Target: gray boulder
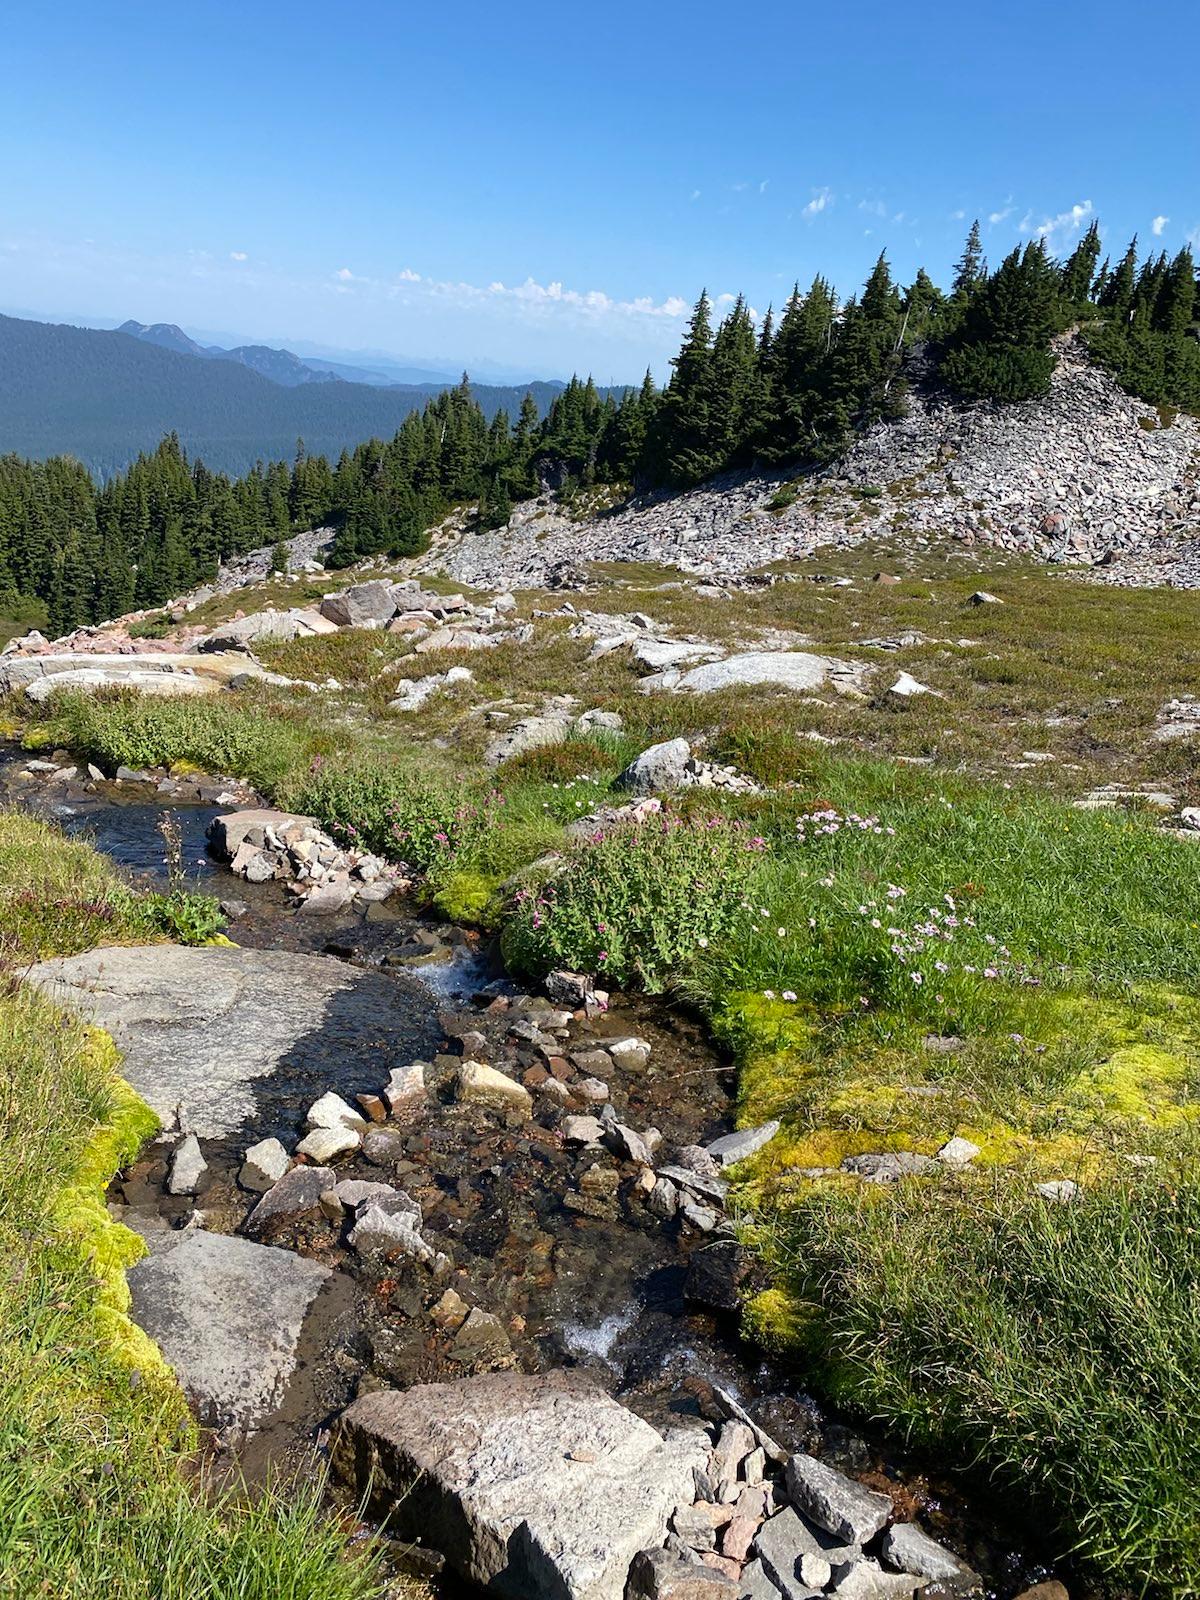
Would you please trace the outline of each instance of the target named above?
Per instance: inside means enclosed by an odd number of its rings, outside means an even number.
[[[737,1600],[740,1588],[730,1577],[697,1561],[689,1560],[665,1548],[639,1551],[631,1565],[626,1592],[626,1600]]]
[[[684,786],[687,778],[687,765],[691,757],[691,747],[687,740],[681,737],[654,745],[646,749],[627,766],[617,779],[618,786],[640,795],[671,791]]]
[[[638,687],[647,692],[660,691],[706,693],[728,688],[772,686],[809,694],[830,685],[840,690],[856,689],[866,670],[861,664],[809,652],[781,651],[777,652],[749,652],[693,667],[685,671],[671,668],[642,679]]]
[[[572,716],[568,711],[524,718],[513,724],[491,744],[485,756],[486,765],[493,767],[530,751],[560,744],[566,739],[572,725]]]
[[[35,964],[26,977],[59,1004],[76,1011],[111,1033],[124,1053],[124,1073],[133,1086],[166,1123],[180,1102],[187,1106],[194,1131],[207,1139],[235,1132],[255,1108],[255,1081],[270,1075],[303,1038],[318,1032],[337,1001],[355,992],[365,977],[334,959],[278,951],[230,947],[196,948],[163,945],[127,948],[105,948]]]
[[[319,606],[321,615],[340,627],[375,628],[383,626],[395,615],[397,607],[393,586],[385,581],[372,581],[352,587],[340,594],[328,595]]]
[[[205,1423],[221,1427],[254,1428],[280,1405],[289,1378],[294,1370],[302,1326],[314,1298],[332,1274],[325,1268],[292,1253],[235,1237],[192,1230],[155,1232],[147,1236],[148,1256],[128,1271],[132,1318],[156,1341]]]
[[[228,621],[197,642],[195,647],[198,652],[204,653],[229,649],[247,649],[256,644],[266,642],[287,642],[296,638],[304,629],[296,614],[289,612],[263,611]]]
[[[561,1370],[542,1375],[502,1373],[363,1396],[342,1415],[334,1432],[334,1465],[361,1488],[371,1484],[395,1496],[392,1528],[397,1537],[418,1537],[441,1551],[464,1578],[515,1600],[623,1600],[629,1567],[639,1551],[662,1545],[673,1507],[691,1499],[694,1470],[707,1458],[706,1440],[698,1434],[663,1437],[579,1372]]]

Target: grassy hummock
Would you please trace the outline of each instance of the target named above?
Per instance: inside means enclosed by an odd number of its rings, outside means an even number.
[[[140,1238],[110,1218],[104,1199],[108,1181],[157,1127],[153,1115],[120,1078],[118,1054],[107,1036],[65,1015],[18,979],[19,968],[42,956],[83,948],[99,940],[132,942],[154,935],[156,922],[95,852],[26,817],[0,814],[0,1120],[0,1552],[0,1594],[86,1600],[361,1600],[379,1591],[368,1562],[348,1556],[345,1534],[323,1518],[314,1492],[296,1489],[236,1500],[210,1496],[192,1468],[197,1435],[181,1393],[156,1348],[130,1320],[124,1270],[144,1252]]]

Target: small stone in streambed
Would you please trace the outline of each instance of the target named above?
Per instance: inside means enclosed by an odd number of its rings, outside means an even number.
[[[381,1123],[387,1119],[388,1109],[382,1097],[376,1094],[368,1093],[356,1094],[357,1103],[368,1120],[375,1123]]]
[[[369,1203],[360,1212],[348,1238],[350,1246],[360,1253],[400,1254],[428,1265],[433,1263],[436,1254],[419,1232],[419,1220],[408,1211],[392,1212],[377,1203]]]
[[[891,1566],[902,1572],[949,1584],[956,1588],[968,1589],[980,1587],[979,1575],[951,1551],[933,1539],[913,1523],[899,1523],[886,1530],[881,1547],[883,1559]]]
[[[479,1061],[464,1061],[458,1070],[456,1089],[457,1098],[463,1102],[481,1104],[500,1111],[526,1119],[532,1114],[532,1098],[524,1086],[497,1069]]]
[[[267,1190],[247,1219],[246,1228],[249,1232],[259,1231],[266,1223],[277,1217],[293,1216],[317,1208],[321,1194],[334,1186],[337,1180],[333,1170],[326,1166],[295,1166]]]
[[[606,1050],[591,1049],[571,1052],[569,1058],[578,1071],[588,1075],[606,1079],[614,1070],[613,1059]]]
[[[623,1070],[640,1070],[648,1064],[651,1056],[651,1046],[645,1041],[636,1037],[628,1037],[623,1039],[606,1042],[606,1050],[616,1067]]]
[[[471,1308],[453,1288],[448,1288],[430,1310],[430,1319],[444,1332],[453,1333],[458,1331],[466,1320]]]
[[[189,1133],[176,1145],[171,1155],[166,1188],[171,1195],[182,1196],[196,1193],[203,1177],[208,1169],[196,1136]]]
[[[1068,1590],[1059,1580],[1050,1579],[1041,1582],[1026,1589],[1017,1596],[1015,1600],[1069,1600]]]
[[[339,1095],[329,1090],[310,1107],[305,1120],[305,1128],[310,1131],[320,1129],[330,1130],[348,1128],[362,1133],[364,1118]]]
[[[476,1307],[471,1310],[461,1325],[453,1341],[449,1354],[451,1360],[474,1369],[493,1368],[510,1362],[513,1354],[510,1340],[503,1325],[497,1317]]]
[[[331,1128],[319,1127],[312,1130],[298,1143],[295,1154],[320,1164],[327,1164],[341,1156],[356,1152],[362,1144],[362,1133],[345,1125]]]
[[[425,1077],[427,1063],[423,1061],[414,1061],[403,1067],[393,1069],[381,1094],[393,1118],[404,1112],[413,1110],[425,1103],[427,1096]]]
[[[885,1495],[869,1490],[810,1455],[798,1453],[789,1458],[785,1471],[787,1491],[793,1505],[807,1517],[836,1538],[861,1545],[878,1533],[890,1520],[893,1508],[891,1500]]]
[[[741,1291],[753,1268],[748,1252],[734,1239],[721,1239],[695,1250],[690,1257],[683,1293],[686,1301],[716,1310],[734,1311],[741,1302]]]
[[[407,1156],[407,1136],[400,1129],[385,1127],[372,1127],[365,1134],[362,1145],[362,1155],[370,1165],[381,1167],[394,1167]]]
[[[238,1177],[238,1183],[245,1189],[263,1194],[286,1175],[292,1166],[292,1159],[281,1142],[275,1138],[269,1138],[258,1142],[246,1151]]]
[[[566,1143],[590,1146],[599,1145],[604,1130],[598,1118],[586,1115],[567,1116],[562,1122],[562,1135]]]
[[[654,1549],[640,1551],[634,1558],[630,1568],[625,1594],[626,1600],[735,1600],[739,1587],[729,1576],[668,1549]]]

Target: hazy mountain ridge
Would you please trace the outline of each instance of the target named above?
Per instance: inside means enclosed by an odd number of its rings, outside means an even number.
[[[336,457],[344,449],[372,436],[391,438],[405,417],[447,387],[446,383],[381,386],[341,381],[335,374],[286,386],[237,359],[214,359],[212,351],[171,347],[181,340],[196,344],[172,324],[151,325],[155,338],[0,316],[0,450],[40,459],[62,453],[73,455],[96,474],[107,477],[174,430],[190,454],[202,457],[211,468],[240,474],[260,459],[291,459],[301,436],[310,451]],[[472,390],[489,420],[502,408],[515,417],[527,388],[479,385]],[[564,386],[541,381],[527,386],[542,413]]]

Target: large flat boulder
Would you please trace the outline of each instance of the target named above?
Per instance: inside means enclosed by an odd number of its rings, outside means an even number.
[[[44,703],[58,692],[71,691],[90,693],[109,688],[125,689],[160,698],[172,698],[207,695],[218,691],[222,685],[215,679],[182,672],[123,671],[82,666],[77,669],[34,680],[26,686],[25,693],[29,700],[38,704]]]
[[[82,673],[103,674],[103,685],[116,685],[136,675],[140,681],[152,675],[178,675],[191,679],[199,678],[223,684],[247,672],[254,674],[262,671],[240,651],[220,651],[202,655],[160,651],[113,653],[63,651],[49,654],[0,657],[0,693],[24,689],[47,678],[66,679]],[[79,680],[77,686],[86,687],[101,683],[97,680]],[[134,687],[145,688],[145,682],[139,681]]]
[[[645,692],[665,691],[688,693],[703,693],[738,687],[773,686],[799,692],[812,692],[831,686],[843,691],[856,689],[865,671],[863,665],[833,657],[803,651],[765,651],[739,654],[683,670],[671,667],[642,679],[638,687]]]
[[[410,1059],[430,1046],[434,1001],[414,983],[361,972],[332,958],[233,947],[195,948],[161,945],[130,948],[105,948],[35,964],[27,978],[60,1004],[75,1010],[111,1033],[125,1055],[124,1073],[136,1090],[166,1122],[182,1103],[191,1129],[204,1138],[235,1132],[257,1112],[255,1134],[293,1135],[298,1109],[332,1085],[345,1095],[380,1087],[398,1058]]]
[[[693,1469],[708,1460],[708,1439],[696,1433],[666,1438],[573,1369],[536,1376],[503,1373],[364,1396],[347,1409],[335,1427],[334,1459],[339,1469],[358,1484],[396,1496],[392,1527],[399,1537],[417,1538],[443,1552],[463,1577],[516,1600],[622,1600],[632,1560],[639,1550],[662,1544],[673,1507],[694,1497]]]
[[[252,1430],[280,1406],[288,1380],[293,1373],[303,1324],[316,1295],[332,1275],[328,1269],[295,1254],[237,1237],[192,1230],[148,1234],[148,1255],[128,1272],[134,1320],[156,1341],[206,1425]]]

